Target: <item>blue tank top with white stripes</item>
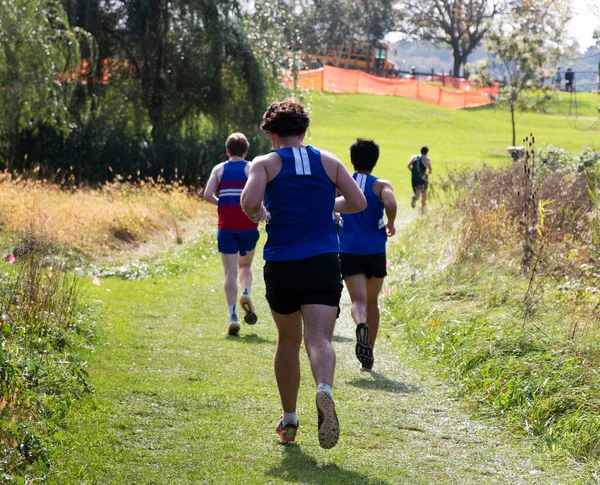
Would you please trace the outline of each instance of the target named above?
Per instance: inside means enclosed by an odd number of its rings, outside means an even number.
[[[312,146],[301,148],[285,148],[274,150],[281,157],[282,163],[281,171],[266,186],[264,201],[265,206],[270,215],[266,230],[268,236],[264,251],[264,259],[268,261],[283,261],[304,259],[322,254],[340,251],[335,226],[335,217],[333,212],[336,195],[336,186],[324,170],[320,151]]]
[[[340,224],[340,253],[363,255],[385,253],[387,235],[383,216],[385,207],[373,190],[373,185],[377,178],[373,176],[356,172],[353,177],[363,192],[367,201],[367,206],[364,211],[352,214],[343,214]]]

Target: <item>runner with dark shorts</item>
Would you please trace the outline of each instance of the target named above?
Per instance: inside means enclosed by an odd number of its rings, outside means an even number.
[[[371,175],[379,157],[379,147],[373,140],[359,139],[350,146],[350,156],[355,172],[353,177],[363,192],[367,201],[367,208],[359,213],[342,215],[340,225],[340,257],[342,274],[352,302],[351,312],[356,325],[356,333],[357,341],[355,350],[362,369],[368,371],[372,370],[374,360],[373,351],[378,331],[380,317],[378,303],[378,297],[386,274],[386,246],[387,238],[395,234],[395,222],[397,207],[391,183]],[[384,211],[387,217],[387,224],[384,220]]]
[[[425,214],[426,208],[426,201],[428,186],[428,174],[430,175],[432,171],[431,161],[428,156],[429,148],[425,146],[421,148],[421,155],[414,155],[408,163],[408,168],[411,172],[412,187],[414,194],[411,201],[411,207],[415,207],[420,196],[422,201],[421,212]]]
[[[335,365],[335,353],[331,342],[342,289],[334,212],[347,213],[363,210],[367,205],[364,196],[340,160],[332,154],[303,144],[304,137],[309,124],[309,117],[303,106],[291,99],[271,104],[264,116],[260,127],[269,134],[275,151],[256,158],[251,165],[248,182],[242,194],[242,207],[251,220],[258,221],[267,217],[267,241],[264,247],[266,296],[278,330],[278,338],[274,366],[283,412],[275,429],[282,442],[294,442],[298,428],[296,408],[300,379],[300,349],[303,336],[316,386],[316,402],[318,413],[318,435],[320,446],[327,449],[335,446],[339,438],[340,429],[332,394]],[[343,194],[336,198],[336,190]]]

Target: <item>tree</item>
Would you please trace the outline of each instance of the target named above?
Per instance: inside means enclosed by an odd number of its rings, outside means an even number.
[[[305,49],[309,52],[325,58],[334,49],[335,55],[334,65],[340,66],[345,56],[349,55],[352,41],[356,39],[359,28],[356,2],[349,0],[313,0],[303,5],[302,14],[302,21],[300,25],[300,30]]]
[[[334,65],[343,67],[344,59],[348,61],[355,44],[359,43],[361,48],[365,47],[373,52],[376,45],[384,39],[397,23],[397,14],[392,0],[313,0],[302,5],[300,31],[303,39],[305,48],[310,52],[325,57],[334,50]],[[374,67],[368,62],[367,71]]]
[[[590,8],[595,17],[599,20],[593,33],[593,38],[596,42],[596,46],[600,48],[600,2],[593,5],[590,5]]]
[[[128,0],[123,2],[125,23],[125,29],[117,33],[130,48],[130,61],[139,75],[144,103],[151,121],[153,141],[160,141],[189,114],[205,114],[217,122],[234,120],[246,124],[250,118],[256,119],[262,111],[266,94],[261,81],[261,72],[253,52],[237,18],[241,17],[238,2],[234,0],[206,1],[178,0]],[[244,100],[240,106],[236,102]]]
[[[173,176],[178,163],[186,164],[191,155],[183,148],[195,146],[195,152],[204,141],[211,144],[233,129],[244,131],[251,138],[259,133],[258,124],[265,105],[269,85],[263,82],[265,65],[259,58],[258,49],[250,41],[247,18],[248,12],[244,11],[239,0],[62,0],[73,22],[88,27],[98,41],[98,58],[95,72],[89,77],[86,90],[80,89],[83,101],[73,109],[79,113],[90,109],[89,123],[80,129],[95,132],[106,141],[113,139],[124,140],[114,146],[148,147],[131,151],[131,156],[138,158],[138,169],[144,175],[156,176],[164,168],[166,176]],[[105,65],[109,65],[109,82],[105,87],[95,82]],[[112,133],[99,133],[98,124],[111,117]],[[223,145],[218,141],[218,148],[211,148],[205,158],[217,159]],[[131,138],[127,144],[118,128],[125,125]],[[195,180],[198,175],[196,167],[185,175]],[[137,124],[135,132],[131,134],[131,126]],[[135,172],[135,166],[127,164]]]
[[[166,178],[183,176],[194,184],[223,156],[225,137],[233,130],[245,131],[254,153],[267,149],[267,139],[260,133],[259,122],[269,96],[281,91],[280,63],[274,60],[287,48],[267,29],[262,32],[252,19],[260,6],[284,5],[301,0],[82,0],[0,0],[0,166],[25,170],[42,163],[43,175],[69,172],[68,179],[96,181],[110,179],[116,174],[140,177],[161,175]],[[298,38],[283,16],[280,23],[288,38]]]
[[[512,131],[512,144],[516,145],[515,109],[534,109],[547,103],[551,98],[552,88],[543,82],[550,77],[553,70],[551,66],[561,55],[561,49],[565,40],[564,26],[570,18],[570,8],[566,2],[558,0],[518,0],[513,3],[510,11],[502,21],[490,31],[487,42],[488,51],[494,58],[494,63],[504,70],[507,81],[500,91],[501,97],[509,103],[511,115]]]
[[[403,0],[399,5],[399,14],[401,18],[399,25],[399,30],[412,38],[420,39],[435,44],[445,44],[451,47],[454,61],[453,75],[458,77],[467,62],[468,57],[481,42],[489,30],[492,22],[502,10],[503,5],[500,0]]]
[[[306,46],[303,29],[307,23],[305,19],[307,11],[301,0],[254,0],[254,8],[245,16],[244,27],[248,34],[249,42],[259,63],[262,65],[263,81],[269,88],[270,94],[277,98],[288,94],[281,81],[281,66],[290,69],[297,79],[297,72],[301,65],[303,57],[302,53]]]
[[[0,4],[0,107],[0,156],[9,163],[16,159],[15,148],[22,130],[33,129],[40,123],[46,123],[60,130],[68,130],[69,118],[68,107],[74,88],[74,81],[80,63],[79,40],[85,33],[79,29],[71,29],[59,0],[3,0]],[[7,168],[23,168],[11,165]]]
[[[393,0],[363,0],[355,2],[356,14],[359,20],[359,28],[360,36],[370,48],[372,52],[375,49],[377,44],[391,31],[397,23],[397,11],[395,10]],[[371,67],[368,61],[367,66],[367,72],[369,72]]]

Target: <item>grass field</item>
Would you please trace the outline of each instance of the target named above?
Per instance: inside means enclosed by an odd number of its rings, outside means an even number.
[[[72,410],[51,459],[51,469],[42,468],[48,484],[112,484],[116,485],[235,484],[437,485],[578,484],[579,467],[537,453],[529,440],[503,432],[484,421],[471,420],[446,386],[426,367],[412,359],[389,312],[385,314],[377,355],[377,370],[371,374],[360,373],[354,353],[354,326],[350,318],[349,301],[345,298],[333,341],[338,357],[334,392],[342,430],[339,444],[330,451],[320,449],[316,440],[317,418],[314,402],[314,386],[304,349],[302,355],[302,379],[298,407],[300,428],[296,445],[280,446],[274,430],[280,409],[272,366],[276,332],[268,312],[260,270],[261,260],[254,262],[255,286],[253,290],[260,320],[253,328],[244,324],[239,337],[226,337],[226,314],[220,263],[212,235],[184,243],[151,263],[180,268],[155,278],[129,282],[117,277],[102,279],[102,287],[89,286],[89,296],[104,308],[103,343],[90,358],[90,379],[96,391]]]
[[[344,301],[334,341],[338,357],[335,391],[342,423],[340,446],[327,453],[317,447],[314,390],[304,353],[302,386],[299,406],[301,429],[297,446],[279,446],[273,429],[280,410],[271,366],[276,335],[264,297],[260,255],[254,263],[255,296],[261,320],[254,328],[244,327],[241,339],[225,337],[225,303],[222,288],[222,271],[215,244],[216,216],[201,203],[195,216],[199,235],[175,246],[173,235],[163,234],[173,248],[145,259],[126,251],[103,261],[93,272],[101,277],[101,286],[85,284],[89,300],[102,311],[102,326],[95,350],[83,356],[89,360],[89,379],[95,390],[72,408],[63,427],[57,429],[48,467],[39,462],[30,476],[50,484],[186,484],[310,483],[371,484],[581,484],[582,465],[540,452],[527,437],[506,433],[499,420],[473,419],[463,401],[456,400],[458,384],[446,384],[435,357],[421,362],[407,342],[406,327],[412,320],[441,327],[448,322],[426,313],[439,303],[423,289],[438,288],[425,277],[436,279],[450,261],[438,247],[413,264],[411,248],[418,245],[418,230],[411,246],[407,229],[401,227],[389,250],[391,298],[386,298],[375,374],[364,375],[357,370],[348,300]],[[510,143],[509,113],[488,108],[455,112],[399,98],[350,95],[340,96],[311,94],[312,127],[306,142],[333,151],[348,164],[348,146],[357,137],[372,137],[380,143],[383,152],[376,174],[394,181],[399,199],[406,196],[398,218],[404,222],[413,216],[408,205],[410,182],[406,163],[422,144],[429,144],[435,171],[433,181],[451,167],[488,163],[497,166],[511,163],[505,149]],[[566,116],[570,100],[565,96],[550,114],[519,114],[519,133],[535,132],[539,146],[554,144],[577,154],[584,144],[599,149],[598,132],[575,128]],[[52,217],[74,218],[72,207],[82,202],[78,195],[61,193],[55,205],[66,209],[47,211]],[[136,222],[138,213],[153,201],[135,197],[133,208],[123,210]],[[580,107],[591,119],[596,97],[580,95]],[[465,303],[485,310],[485,302],[470,300]],[[108,211],[105,205],[93,205],[98,212]],[[440,235],[435,243],[446,244],[447,239]],[[167,197],[165,207],[172,208],[173,201]],[[45,194],[38,205],[47,207]],[[415,294],[424,301],[411,300]]]
[[[315,146],[332,151],[349,166],[349,145],[358,137],[372,138],[380,144],[381,156],[375,174],[393,182],[399,195],[406,196],[411,192],[409,171],[405,168],[411,156],[419,151],[421,146],[428,145],[434,170],[432,181],[436,180],[435,173],[444,174],[448,170],[459,166],[489,164],[495,166],[512,162],[506,149],[511,143],[510,113],[504,110],[495,111],[493,107],[462,110],[451,110],[424,103],[396,97],[363,95],[339,95],[320,93],[308,93],[304,99],[311,107],[311,125],[306,142]],[[518,113],[516,119],[517,141],[532,132],[536,136],[537,147],[542,149],[550,144],[563,148],[576,155],[586,145],[596,149],[600,148],[600,126],[595,130],[586,130],[600,115],[597,111],[599,94],[577,94],[580,119],[568,115],[570,106],[573,112],[570,94],[560,92],[559,99],[548,114]]]

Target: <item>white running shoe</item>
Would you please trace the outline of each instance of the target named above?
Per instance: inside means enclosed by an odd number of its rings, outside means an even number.
[[[318,437],[320,446],[325,449],[329,449],[335,446],[338,441],[340,433],[340,429],[333,399],[331,393],[327,390],[322,388],[317,390],[316,397],[316,402],[318,413]]]
[[[238,318],[237,314],[234,313],[231,317],[228,327],[228,334],[232,336],[237,336],[239,333],[240,328],[241,330],[241,325]]]

